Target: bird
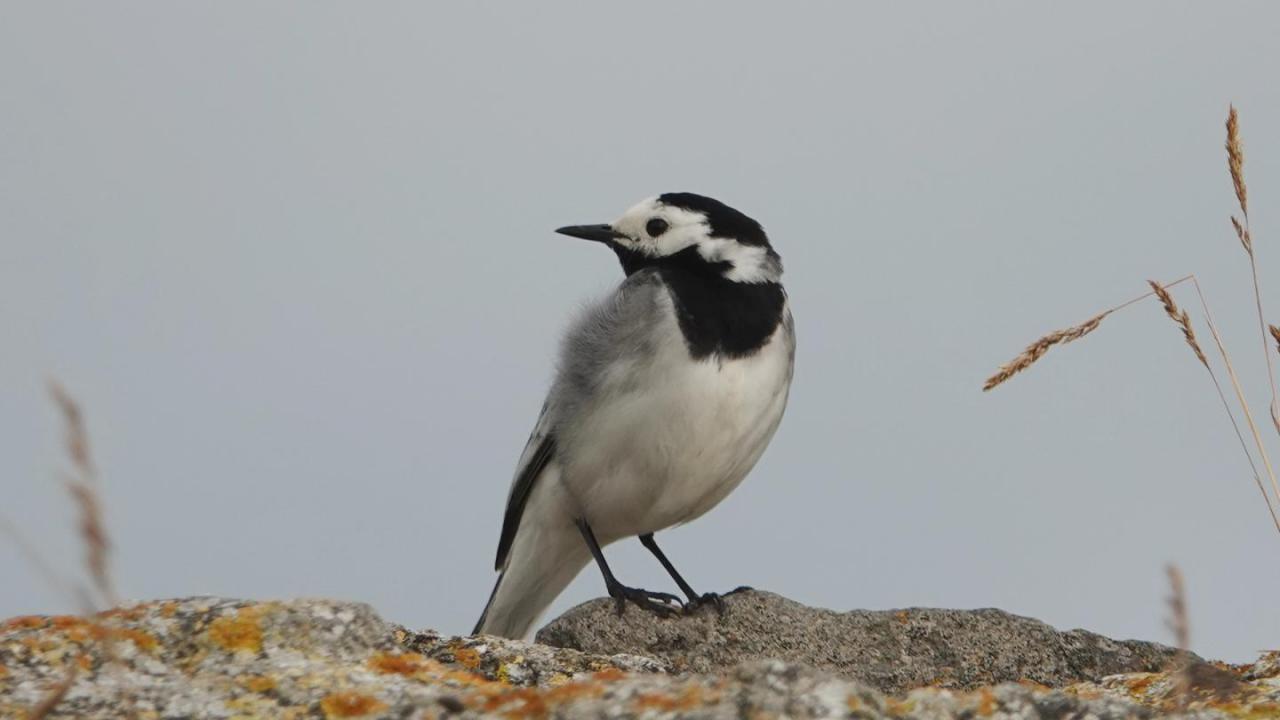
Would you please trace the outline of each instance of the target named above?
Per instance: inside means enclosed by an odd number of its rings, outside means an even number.
[[[665,617],[711,604],[724,612],[720,594],[695,592],[656,544],[654,533],[694,520],[714,507],[742,482],[770,443],[783,417],[794,373],[795,333],[788,297],[781,283],[782,261],[759,222],[720,201],[695,193],[675,192],[641,200],[612,223],[560,227],[559,234],[604,245],[613,251],[626,276],[611,294],[585,307],[563,335],[553,383],[518,463],[507,499],[495,564],[499,575],[473,633],[523,639],[545,610],[588,563],[594,561],[620,614],[628,603]],[[636,536],[668,572],[685,597],[627,586],[616,578],[602,552],[610,543]]]

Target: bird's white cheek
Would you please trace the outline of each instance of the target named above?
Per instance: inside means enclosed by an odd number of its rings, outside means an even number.
[[[694,238],[687,237],[676,233],[668,233],[652,241],[655,249],[656,254],[663,256],[673,255],[685,249],[694,244]]]

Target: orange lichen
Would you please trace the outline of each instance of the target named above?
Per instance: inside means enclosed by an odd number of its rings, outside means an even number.
[[[597,682],[591,681],[571,682],[543,691],[544,699],[556,704],[578,699],[599,697],[605,693],[605,686]]]
[[[702,689],[695,685],[689,685],[678,695],[674,696],[663,693],[642,693],[637,695],[635,699],[635,706],[642,709],[653,709],[664,712],[682,711],[690,710],[703,704],[703,696]]]
[[[505,692],[492,696],[486,702],[483,709],[487,712],[500,712],[505,716],[513,718],[543,717],[548,713],[548,708],[541,693],[535,689],[527,688],[515,688]]]
[[[82,623],[65,629],[65,636],[70,642],[78,644],[84,644],[88,642],[100,640],[105,634],[97,624]]]
[[[127,640],[132,642],[138,649],[147,652],[154,651],[159,645],[158,641],[151,635],[141,630],[130,628],[122,628],[118,629],[110,629],[110,634],[113,639]]]
[[[480,667],[482,660],[480,653],[473,649],[468,647],[458,646],[453,649],[453,654],[456,661],[470,670],[474,670]]]
[[[977,708],[977,713],[982,716],[991,716],[998,708],[998,703],[992,691],[988,688],[984,688],[979,691],[979,700]]]
[[[227,651],[244,651],[256,653],[262,650],[262,632],[257,613],[247,608],[235,614],[217,618],[210,625],[207,632],[210,640]]]
[[[171,601],[165,601],[160,605],[159,612],[160,615],[165,618],[171,618],[175,616],[179,606],[177,602]]]
[[[915,709],[915,702],[911,700],[905,700],[894,698],[885,698],[885,707],[890,715],[900,716],[909,714]]]
[[[899,624],[904,624],[908,623],[909,619],[909,613],[905,610],[899,610],[893,614],[895,619]]]
[[[320,707],[326,718],[344,718],[359,717],[373,714],[387,709],[388,705],[375,697],[355,692],[337,692],[328,695],[320,701]]]
[[[112,618],[119,618],[125,620],[137,621],[141,619],[146,615],[151,604],[147,603],[128,608],[113,608],[97,613],[96,617],[105,619]]]
[[[1052,689],[1045,685],[1037,681],[1026,678],[1019,678],[1016,683],[1037,692],[1050,692]]]
[[[624,678],[628,675],[623,671],[615,667],[609,667],[593,673],[592,678],[601,681],[616,681]]]
[[[4,632],[22,630],[37,629],[45,627],[49,619],[43,616],[18,616],[5,621],[0,627],[0,632]]]
[[[413,675],[427,667],[427,658],[417,653],[392,654],[388,653],[377,653],[368,660],[368,665],[375,671],[385,674]]]
[[[1159,676],[1155,674],[1146,674],[1144,673],[1134,678],[1126,679],[1125,684],[1127,688],[1131,693],[1140,694],[1146,692]]]
[[[265,693],[275,689],[277,685],[276,681],[272,678],[266,676],[256,675],[240,678],[238,681],[245,689],[255,693]]]

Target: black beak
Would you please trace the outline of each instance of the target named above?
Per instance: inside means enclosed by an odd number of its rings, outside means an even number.
[[[564,235],[594,241],[608,243],[626,236],[616,231],[609,224],[599,224],[597,225],[587,225],[567,226],[556,229],[555,232]]]

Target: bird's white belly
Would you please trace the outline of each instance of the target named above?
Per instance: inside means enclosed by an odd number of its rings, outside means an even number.
[[[624,537],[657,531],[696,518],[716,505],[743,480],[765,449],[781,419],[789,391],[792,357],[788,323],[781,323],[764,348],[747,358],[691,361],[678,331],[669,336],[675,339],[658,350],[643,367],[637,365],[619,366],[607,381],[611,386],[599,403],[588,409],[574,434],[575,462],[565,469],[562,480],[602,544]]]

